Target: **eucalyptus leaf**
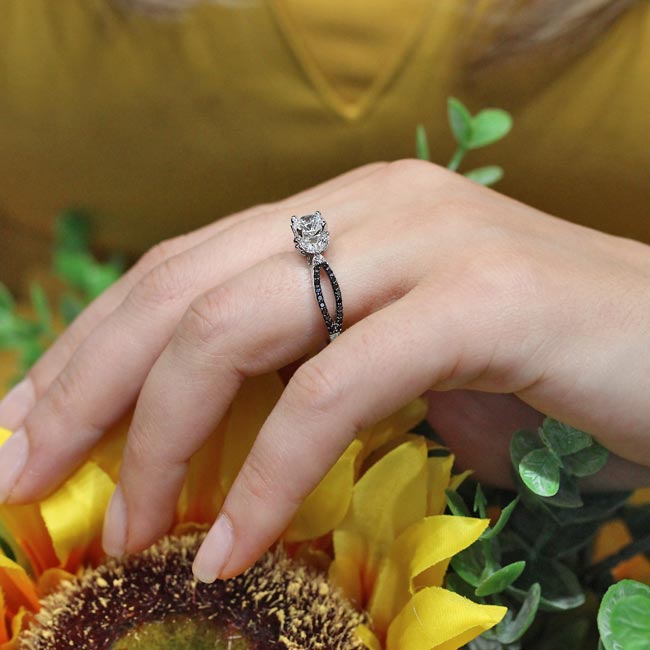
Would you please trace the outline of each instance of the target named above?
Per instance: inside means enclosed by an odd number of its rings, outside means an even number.
[[[597,621],[602,643],[606,650],[647,650],[650,637],[650,586],[631,580],[623,580],[609,587],[602,600],[598,614]]]
[[[501,139],[508,134],[512,127],[512,118],[509,113],[501,109],[484,109],[471,119],[471,128],[468,146],[469,150],[483,147],[493,143]]]
[[[472,130],[473,118],[465,106],[456,98],[450,97],[448,100],[448,117],[450,126],[453,134],[458,144],[464,148],[469,148],[470,139],[472,136]]]
[[[476,483],[475,495],[474,499],[473,508],[473,512],[478,513],[482,517],[486,517],[487,502],[486,498],[480,483]]]
[[[525,599],[517,614],[514,618],[508,617],[503,621],[497,625],[496,630],[497,639],[502,643],[507,644],[511,644],[523,637],[534,621],[538,610],[541,598],[541,588],[538,583],[534,583],[529,589]]]
[[[451,566],[462,579],[473,587],[477,587],[481,581],[481,575],[483,571],[484,559],[478,547],[473,545],[457,554],[451,560]]]
[[[527,430],[519,430],[513,434],[510,445],[510,453],[511,461],[514,467],[518,468],[524,457],[530,452],[536,449],[541,449],[545,446],[540,441],[537,435]]]
[[[550,506],[549,512],[553,518],[557,519],[557,509],[580,509],[583,505],[583,499],[580,493],[578,485],[575,479],[563,471],[560,471],[560,485],[557,493],[549,497],[542,499],[545,505]]]
[[[594,442],[590,446],[575,453],[563,457],[562,461],[566,471],[577,477],[585,477],[595,474],[603,468],[609,459],[609,451],[598,443]]]
[[[555,495],[558,491],[560,486],[560,467],[557,458],[547,449],[535,449],[524,456],[518,466],[518,470],[522,480],[527,487],[534,493],[540,496],[547,497]]]
[[[465,177],[484,186],[492,186],[501,180],[504,175],[504,171],[502,167],[495,165],[490,165],[470,170],[464,174]]]
[[[484,540],[488,540],[492,539],[500,533],[508,522],[514,510],[520,499],[519,495],[509,504],[502,511],[495,525],[489,528],[481,535],[480,539]]]
[[[566,566],[557,560],[540,557],[528,561],[526,568],[520,577],[519,583],[521,587],[510,586],[507,591],[521,598],[525,598],[529,588],[537,581],[541,587],[540,609],[547,611],[561,611],[573,609],[582,605],[585,601],[585,593],[575,573]]]
[[[431,161],[430,153],[426,131],[424,125],[418,124],[416,128],[416,155],[418,159],[427,161]]]
[[[517,580],[525,568],[526,562],[522,560],[513,563],[501,568],[480,581],[476,588],[475,592],[476,596],[483,597],[502,592]]]
[[[546,418],[542,426],[539,431],[539,435],[543,442],[559,456],[564,456],[573,454],[592,445],[593,441],[592,437],[588,434],[551,418]]]
[[[448,573],[445,580],[445,587],[449,590],[471,600],[475,600],[475,596],[474,589],[458,574],[452,573]]]
[[[457,516],[472,517],[465,503],[460,495],[453,490],[448,489],[445,491],[447,504],[452,514]]]

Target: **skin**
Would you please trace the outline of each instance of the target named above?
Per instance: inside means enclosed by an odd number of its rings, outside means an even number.
[[[289,366],[297,367],[263,428],[195,564],[196,576],[205,581],[233,576],[251,565],[282,532],[299,505],[359,431],[421,394],[428,394],[431,421],[464,465],[474,467],[480,479],[503,485],[508,483],[507,442],[515,429],[539,423],[540,411],[587,431],[618,456],[598,476],[598,487],[621,489],[650,482],[650,292],[650,246],[611,236],[549,216],[429,163],[407,160],[365,166],[276,204],[255,207],[152,249],[125,277],[92,304],[33,368],[20,398],[0,405],[0,423],[15,429],[22,425],[28,440],[27,462],[8,492],[9,502],[20,503],[44,496],[77,467],[104,432],[137,401],[117,489],[105,528],[104,547],[113,554],[142,550],[168,530],[189,459],[223,416],[244,378]],[[309,213],[321,209],[332,237],[326,256],[340,281],[345,307],[345,331],[328,346],[305,259],[293,249],[289,216]]]

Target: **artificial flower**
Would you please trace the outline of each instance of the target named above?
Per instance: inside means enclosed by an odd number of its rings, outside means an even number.
[[[0,556],[0,650],[21,648],[102,647],[120,650],[132,647],[161,647],[160,638],[209,639],[209,646],[196,641],[186,647],[321,649],[366,648],[373,650],[454,650],[502,620],[506,608],[479,605],[444,589],[444,576],[451,557],[474,542],[489,523],[484,520],[444,515],[446,488],[454,489],[463,477],[452,477],[453,456],[431,452],[432,443],[408,431],[424,417],[424,403],[419,399],[378,424],[360,433],[297,513],[278,545],[241,577],[211,585],[198,584],[191,574],[191,561],[202,536],[201,527],[213,521],[260,428],[284,388],[279,377],[275,373],[246,382],[222,423],[189,464],[188,475],[178,503],[174,534],[143,553],[124,560],[103,560],[99,543],[103,514],[117,479],[127,423],[108,434],[85,463],[64,485],[40,503],[23,506],[0,506],[0,537],[7,540]],[[97,630],[95,638],[74,636],[74,630]],[[158,585],[165,585],[165,594],[150,600]],[[0,429],[0,445],[11,433]]]

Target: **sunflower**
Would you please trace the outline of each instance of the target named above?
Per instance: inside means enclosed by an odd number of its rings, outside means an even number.
[[[82,467],[52,495],[37,504],[0,507],[0,649],[107,648],[223,648],[227,650],[289,649],[455,650],[502,620],[506,608],[479,605],[443,588],[449,559],[478,539],[489,523],[485,520],[445,515],[445,489],[455,489],[464,476],[452,476],[453,456],[435,450],[431,442],[408,431],[424,417],[425,405],[419,399],[378,424],[360,433],[303,505],[277,545],[244,575],[208,586],[197,582],[191,573],[192,560],[208,524],[213,521],[258,432],[284,387],[275,373],[246,382],[224,420],[192,461],[178,505],[172,534],[144,552],[122,560],[103,559],[99,541],[104,511],[115,486],[128,423],[112,430]],[[0,445],[11,433],[0,429]]]

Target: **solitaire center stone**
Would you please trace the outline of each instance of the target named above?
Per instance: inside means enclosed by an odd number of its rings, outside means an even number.
[[[319,211],[305,216],[292,218],[292,228],[294,235],[294,239],[296,246],[302,253],[312,255],[318,254],[325,251],[329,242],[329,234],[326,228],[326,223]]]

